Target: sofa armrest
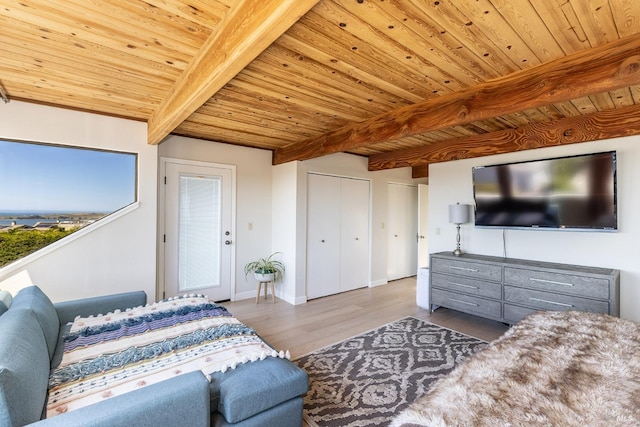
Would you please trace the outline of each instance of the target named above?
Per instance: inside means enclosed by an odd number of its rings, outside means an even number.
[[[209,384],[205,376],[199,371],[195,371],[118,396],[92,405],[39,421],[31,425],[38,427],[74,427],[78,426],[107,427],[131,427],[184,426],[205,427],[210,425],[210,405]]]
[[[54,304],[60,321],[61,326],[71,322],[79,315],[83,317],[87,317],[91,315],[104,314],[108,312],[112,312],[117,309],[121,310],[146,304],[147,298],[145,291],[137,291],[133,292],[129,292],[104,296],[67,301]]]

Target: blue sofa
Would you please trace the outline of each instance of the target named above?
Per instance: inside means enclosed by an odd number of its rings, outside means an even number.
[[[306,373],[286,359],[270,358],[240,365],[236,369],[213,374],[210,383],[200,371],[189,373],[79,409],[47,419],[41,419],[46,405],[48,377],[51,369],[59,364],[62,356],[62,338],[66,324],[79,315],[83,317],[146,304],[146,294],[140,291],[53,304],[36,285],[22,290],[15,296],[6,311],[0,315],[0,427],[19,426],[33,424],[40,426],[156,426],[184,426],[293,427],[302,425],[302,396],[308,391],[308,378]]]

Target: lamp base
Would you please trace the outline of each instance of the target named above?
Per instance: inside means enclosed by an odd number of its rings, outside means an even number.
[[[462,254],[462,252],[460,248],[460,225],[462,224],[456,223],[456,249],[451,253],[456,256],[461,256]]]

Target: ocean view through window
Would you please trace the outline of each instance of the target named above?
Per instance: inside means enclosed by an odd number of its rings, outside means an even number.
[[[136,201],[137,154],[56,145],[0,140],[0,268],[34,252],[131,204]]]

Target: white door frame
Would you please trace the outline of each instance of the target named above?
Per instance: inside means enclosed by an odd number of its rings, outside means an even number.
[[[231,186],[231,232],[232,240],[230,274],[230,300],[235,302],[236,290],[236,217],[236,166],[232,165],[209,162],[197,161],[165,157],[160,157],[160,164],[158,182],[158,195],[159,201],[158,205],[157,248],[158,261],[157,268],[157,293],[158,299],[163,299],[165,294],[165,270],[164,266],[165,262],[164,237],[166,228],[165,218],[166,198],[164,184],[165,186],[166,167],[167,163],[182,164],[182,165],[210,167],[230,170],[232,179]]]

